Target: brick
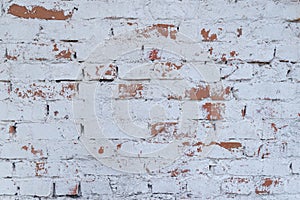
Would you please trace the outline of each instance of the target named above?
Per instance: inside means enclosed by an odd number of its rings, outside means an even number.
[[[250,177],[231,177],[226,179],[225,179],[222,184],[222,191],[223,189],[225,193],[230,194],[247,194],[249,195],[252,191],[253,186],[254,188],[254,184]]]
[[[55,195],[61,196],[65,195],[74,196],[79,196],[80,194],[80,183],[78,181],[74,180],[59,180],[55,182]]]
[[[48,197],[51,195],[52,189],[53,184],[52,184],[51,180],[45,179],[38,179],[34,178],[36,179],[27,179],[17,181],[18,186],[19,184],[20,190],[20,195],[39,196],[44,197]],[[34,188],[33,186],[34,184]]]
[[[107,178],[99,177],[86,177],[84,181],[82,183],[81,181],[82,191],[82,195],[85,196],[93,194],[100,194],[98,195],[105,194],[110,194],[111,196],[112,192],[109,184],[109,180]]]
[[[0,21],[0,189],[1,199],[110,199],[243,199],[299,199],[299,116],[299,4],[298,0],[282,1],[198,1],[192,0],[180,1],[166,0],[162,2],[154,1],[69,1],[2,1]],[[147,169],[150,162],[146,156],[155,161],[158,169]],[[170,147],[168,156],[161,154],[166,147]],[[107,153],[111,153],[110,159],[102,160]]]
[[[152,178],[152,192],[155,193],[178,193],[176,192],[180,191],[181,186],[179,182],[173,178],[164,179],[162,180],[163,179]]]
[[[3,178],[7,177],[11,177],[12,175],[13,170],[13,166],[12,163],[8,162],[2,162],[4,161],[0,162],[0,166],[1,170],[0,177],[5,177]]]
[[[0,179],[1,188],[0,190],[0,194],[3,195],[16,195],[17,193],[17,185],[15,181],[11,179]]]
[[[200,197],[211,198],[218,195],[220,192],[220,183],[218,183],[218,181],[214,179],[208,179],[208,177],[202,176],[198,177],[200,178],[188,180],[187,185],[187,187],[188,191],[189,191],[196,196]]]

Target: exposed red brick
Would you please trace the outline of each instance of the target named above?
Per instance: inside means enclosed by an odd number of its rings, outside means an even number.
[[[272,185],[273,182],[274,181],[269,178],[267,178],[263,181],[265,182],[261,185],[267,187],[268,187]]]
[[[211,30],[207,30],[207,32],[204,28],[201,30],[201,34],[203,38],[203,41],[213,41],[217,40],[217,36],[218,35],[214,34],[209,35],[210,31]]]
[[[26,8],[25,6],[21,6],[16,4],[12,4],[9,8],[8,10],[8,14],[9,14],[22,18],[30,19],[28,18],[35,19],[55,20],[64,20],[68,19],[72,17],[73,12],[69,12],[69,14],[65,15],[63,10],[58,10],[50,9],[50,10],[45,8],[41,6],[34,6],[30,9]]]
[[[177,31],[175,26],[171,24],[155,24],[153,25],[148,27],[142,30],[138,30],[137,32],[142,34],[145,37],[150,37],[150,35],[149,33],[153,31],[157,31],[158,35],[160,35],[166,37],[170,37],[170,38],[175,40],[176,38]]]
[[[191,88],[190,90],[186,91],[186,96],[192,100],[201,100],[205,98],[208,98],[209,96],[209,86],[204,86],[206,87],[200,86],[196,88]]]
[[[143,85],[141,84],[119,84],[119,98],[123,99],[126,98],[140,98],[142,97]]]
[[[41,176],[43,174],[47,174],[48,172],[48,171],[45,167],[45,163],[43,162],[36,162],[36,165],[35,170],[36,176]]]
[[[275,187],[281,182],[279,178],[275,179],[268,178],[264,178],[262,181],[261,185],[257,186],[255,190],[255,193],[258,194],[270,194],[271,190],[271,186]]]
[[[6,54],[5,57],[9,60],[17,60],[17,56],[13,56]]]
[[[238,142],[221,142],[216,144],[220,145],[219,146],[231,151],[233,149],[239,148],[242,147],[242,144]]]
[[[176,127],[178,123],[176,122],[160,122],[156,123],[152,125],[151,126],[151,135],[153,136],[157,136],[158,134],[165,133],[172,135],[176,134],[177,128],[178,127]]]
[[[255,191],[256,194],[269,194],[270,192],[271,191],[265,190],[260,190],[256,188]]]
[[[206,119],[211,120],[219,120],[223,118],[222,115],[222,113],[224,109],[225,105],[222,103],[206,103],[202,106],[207,112],[207,114]]]
[[[154,50],[150,51],[149,56],[148,56],[151,61],[158,60],[162,59],[158,56],[159,50],[157,49],[152,49]]]
[[[40,154],[40,156],[43,156],[43,151],[41,150],[36,150],[31,144],[31,153],[35,155]]]
[[[225,100],[226,97],[228,97],[231,91],[231,87],[229,87],[229,86],[224,89],[223,86],[222,87],[215,89],[211,88],[210,91],[210,98],[213,100]]]
[[[71,59],[71,55],[72,55],[71,51],[68,49],[69,50],[64,50],[60,52],[58,52],[60,53],[55,56],[57,59],[63,59],[61,58],[67,59]]]

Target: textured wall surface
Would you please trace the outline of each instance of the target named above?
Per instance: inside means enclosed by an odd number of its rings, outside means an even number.
[[[80,0],[52,1],[0,0],[0,199],[195,199],[300,199],[300,26],[300,2],[296,0]]]

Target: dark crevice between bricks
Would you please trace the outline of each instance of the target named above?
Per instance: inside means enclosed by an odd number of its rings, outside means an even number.
[[[50,107],[47,103],[46,108],[46,116],[49,116],[50,111]]]
[[[271,61],[249,61],[246,63],[251,64],[258,64],[260,66],[266,65],[270,65],[271,63]]]
[[[76,43],[80,41],[78,40],[72,40],[64,39],[59,41],[63,42],[72,43]]]
[[[300,18],[295,19],[287,20],[286,19],[287,22],[296,23],[300,23]]]
[[[52,193],[52,197],[56,197],[56,185],[57,184],[53,183],[53,186],[52,191],[53,189]]]
[[[82,124],[80,124],[80,134],[83,135],[84,135],[84,125]],[[78,140],[80,137],[79,135],[79,137]]]

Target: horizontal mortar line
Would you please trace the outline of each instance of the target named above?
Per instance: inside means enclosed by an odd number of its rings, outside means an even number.
[[[80,41],[79,40],[71,39],[63,39],[59,41],[64,42],[76,43]]]

